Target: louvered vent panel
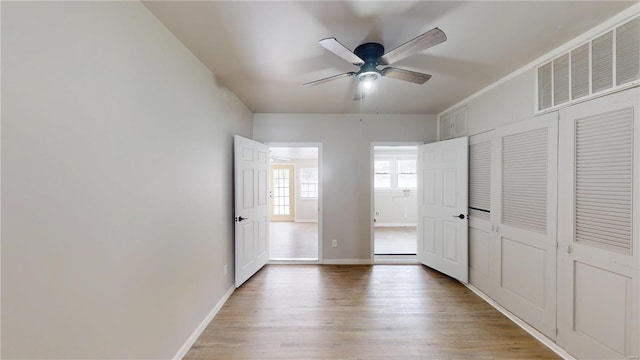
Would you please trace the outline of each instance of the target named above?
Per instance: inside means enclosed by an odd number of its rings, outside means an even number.
[[[541,110],[548,108],[552,106],[552,63],[549,63],[542,66],[538,69],[538,109]]]
[[[558,105],[569,101],[569,54],[567,53],[553,61],[553,71],[554,101],[554,105]]]
[[[573,100],[589,95],[589,44],[587,43],[577,48],[571,52],[571,91]]]
[[[577,120],[576,125],[576,170],[575,209],[576,213],[575,230],[576,241],[625,253],[631,253],[633,158],[633,109],[628,108]]]
[[[611,31],[591,41],[592,43],[592,92],[594,93],[613,87],[613,32]]]
[[[546,234],[547,212],[547,196],[548,128],[541,128],[502,137],[502,223],[537,231]]]
[[[489,220],[491,190],[491,141],[487,141],[470,145],[469,154],[469,199],[470,215]]]
[[[616,33],[616,83],[619,85],[636,80],[640,79],[640,18],[637,18],[617,28]]]

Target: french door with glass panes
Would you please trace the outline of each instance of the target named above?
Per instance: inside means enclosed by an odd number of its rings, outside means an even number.
[[[294,165],[271,165],[270,170],[270,221],[294,221],[294,197],[294,183]]]

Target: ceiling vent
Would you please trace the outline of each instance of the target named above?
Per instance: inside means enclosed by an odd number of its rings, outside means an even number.
[[[640,17],[637,17],[605,33],[598,36],[568,52],[561,55],[537,67],[537,97],[538,111],[544,111],[565,104],[569,104],[589,96],[604,94],[631,85],[640,79]]]

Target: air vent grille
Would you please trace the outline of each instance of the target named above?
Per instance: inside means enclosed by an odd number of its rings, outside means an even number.
[[[585,96],[589,95],[589,44],[587,43],[577,48],[571,52],[571,86],[572,100],[578,99]]]
[[[619,27],[616,33],[616,81],[617,85],[623,84],[631,81],[640,79],[640,18],[636,18],[628,23]]]
[[[553,61],[553,72],[554,100],[554,105],[558,105],[569,101],[569,54],[566,54],[558,58]]]
[[[546,110],[554,107],[572,103],[590,96],[605,94],[617,90],[621,87],[640,83],[640,17],[637,16],[627,22],[596,37],[572,50],[557,57],[537,67],[537,87],[536,91],[538,111]]]
[[[611,88],[613,85],[613,30],[591,41],[592,43],[592,65],[591,69],[592,75],[592,89],[594,93]]]
[[[548,108],[552,106],[552,62],[542,66],[538,70],[538,95],[539,109],[544,109]]]

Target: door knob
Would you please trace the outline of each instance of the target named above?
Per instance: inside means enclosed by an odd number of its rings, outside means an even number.
[[[242,220],[246,220],[249,218],[245,218],[241,216],[240,217],[236,217],[235,220],[239,222],[244,221]]]
[[[461,219],[465,219],[465,215],[464,214],[461,214],[457,215],[452,215],[452,217],[455,217]]]

